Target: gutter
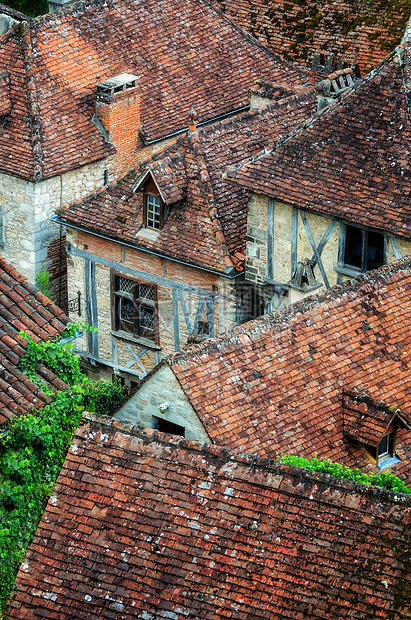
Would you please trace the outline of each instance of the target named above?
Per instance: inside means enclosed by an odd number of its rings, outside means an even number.
[[[248,105],[234,110],[201,122],[197,123],[197,127],[207,125],[242,112],[248,111],[251,107]],[[175,136],[177,136],[185,132],[189,131],[189,126],[170,134],[158,138],[150,141],[144,141],[144,145],[151,145]]]
[[[219,276],[225,277],[229,279],[233,279],[243,274],[243,271],[228,274],[228,273],[221,272],[203,267],[180,260],[140,246],[114,239],[106,235],[101,234],[85,227],[68,223],[60,218],[59,216],[53,216],[49,219],[56,223],[61,224],[68,228],[72,228],[96,236],[96,237],[116,243],[122,246],[129,247],[160,258],[169,260],[173,262]]]

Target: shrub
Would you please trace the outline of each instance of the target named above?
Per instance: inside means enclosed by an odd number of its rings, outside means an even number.
[[[314,471],[319,471],[337,477],[353,480],[359,483],[377,486],[390,490],[407,494],[411,493],[402,480],[395,475],[389,472],[381,472],[374,474],[367,474],[362,472],[357,468],[353,470],[342,464],[333,462],[326,460],[318,460],[317,458],[307,459],[303,457],[288,455],[282,455],[280,460],[284,463],[305,468]]]
[[[98,414],[108,415],[115,409],[117,408],[127,394],[127,388],[121,384],[119,379],[117,377],[112,383],[105,381],[92,382],[82,385],[82,398],[81,403],[82,407],[85,411],[94,412]]]

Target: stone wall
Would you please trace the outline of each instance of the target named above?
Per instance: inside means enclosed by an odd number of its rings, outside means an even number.
[[[183,391],[178,381],[168,365],[164,363],[152,376],[148,378],[133,396],[115,413],[114,418],[140,425],[145,428],[153,428],[153,416],[181,426],[185,429],[185,437],[210,443],[210,439],[201,422]],[[170,406],[162,412],[159,408],[164,402]]]

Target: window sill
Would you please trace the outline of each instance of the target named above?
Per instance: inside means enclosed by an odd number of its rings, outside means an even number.
[[[393,465],[398,463],[401,462],[399,458],[397,456],[393,456],[382,460],[377,464],[378,469],[381,470],[385,469],[392,466]]]
[[[344,275],[348,277],[353,278],[357,277],[363,273],[363,272],[359,269],[347,267],[334,266],[334,270],[339,274]]]
[[[138,338],[126,332],[122,331],[111,331],[111,335],[117,338],[131,342],[134,344],[138,344],[150,349],[155,350],[161,350],[162,348],[153,341],[145,338]]]

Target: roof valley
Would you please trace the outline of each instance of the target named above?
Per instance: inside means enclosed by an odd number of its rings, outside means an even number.
[[[40,116],[40,110],[37,97],[36,84],[34,74],[32,68],[32,50],[30,30],[27,23],[23,22],[23,33],[21,37],[22,47],[24,58],[24,63],[26,72],[27,90],[27,102],[29,114],[30,134],[31,146],[33,154],[33,175],[34,181],[38,181],[44,178],[43,155]]]

